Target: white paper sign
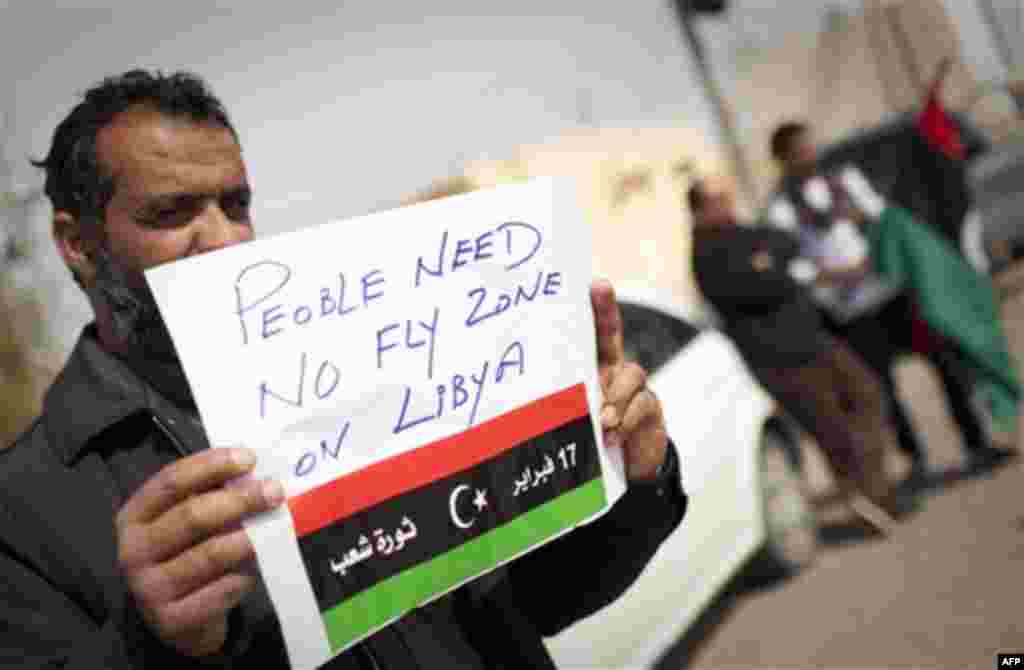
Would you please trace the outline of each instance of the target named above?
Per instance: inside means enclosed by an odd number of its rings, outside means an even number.
[[[257,476],[281,478],[287,487],[287,505],[247,525],[295,668],[313,668],[406,612],[601,514],[625,490],[620,461],[601,448],[594,322],[590,305],[591,241],[570,181],[541,179],[279,235],[156,268],[146,274],[182,360],[212,446],[248,445],[259,452]]]

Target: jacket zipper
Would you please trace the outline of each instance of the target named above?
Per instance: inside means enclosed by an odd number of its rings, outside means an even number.
[[[184,447],[183,443],[178,438],[158,415],[154,413],[151,413],[151,417],[158,430],[169,440],[176,451],[183,457],[187,457],[188,453]]]

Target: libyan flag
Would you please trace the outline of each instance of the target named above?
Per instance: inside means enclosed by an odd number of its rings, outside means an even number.
[[[459,434],[373,464],[289,500],[301,557],[310,580],[332,653],[340,652],[410,610],[519,555],[597,514],[606,507],[606,494],[584,385],[579,384],[532,402]]]
[[[909,212],[891,205],[884,210],[878,222],[867,227],[872,259],[877,272],[889,282],[907,288],[917,300],[923,318],[934,330],[957,343],[974,372],[976,387],[991,413],[997,432],[1012,433],[1016,426],[1022,389],[1003,329],[993,287],[989,278],[975,271],[951,245],[927,226],[915,220]]]
[[[939,99],[939,92],[936,90],[931,92],[922,111],[917,120],[917,130],[930,145],[950,159],[960,161],[966,158],[966,150],[962,141],[959,130]]]

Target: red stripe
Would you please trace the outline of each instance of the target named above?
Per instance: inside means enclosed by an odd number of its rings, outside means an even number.
[[[397,495],[474,466],[535,437],[540,436],[589,413],[584,384],[578,384],[501,415],[458,434],[381,461],[327,483],[287,501],[298,536],[306,535]]]

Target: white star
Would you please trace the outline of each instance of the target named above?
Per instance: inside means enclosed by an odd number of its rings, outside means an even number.
[[[488,506],[488,503],[486,499],[486,491],[484,490],[477,489],[473,502],[479,512]]]

